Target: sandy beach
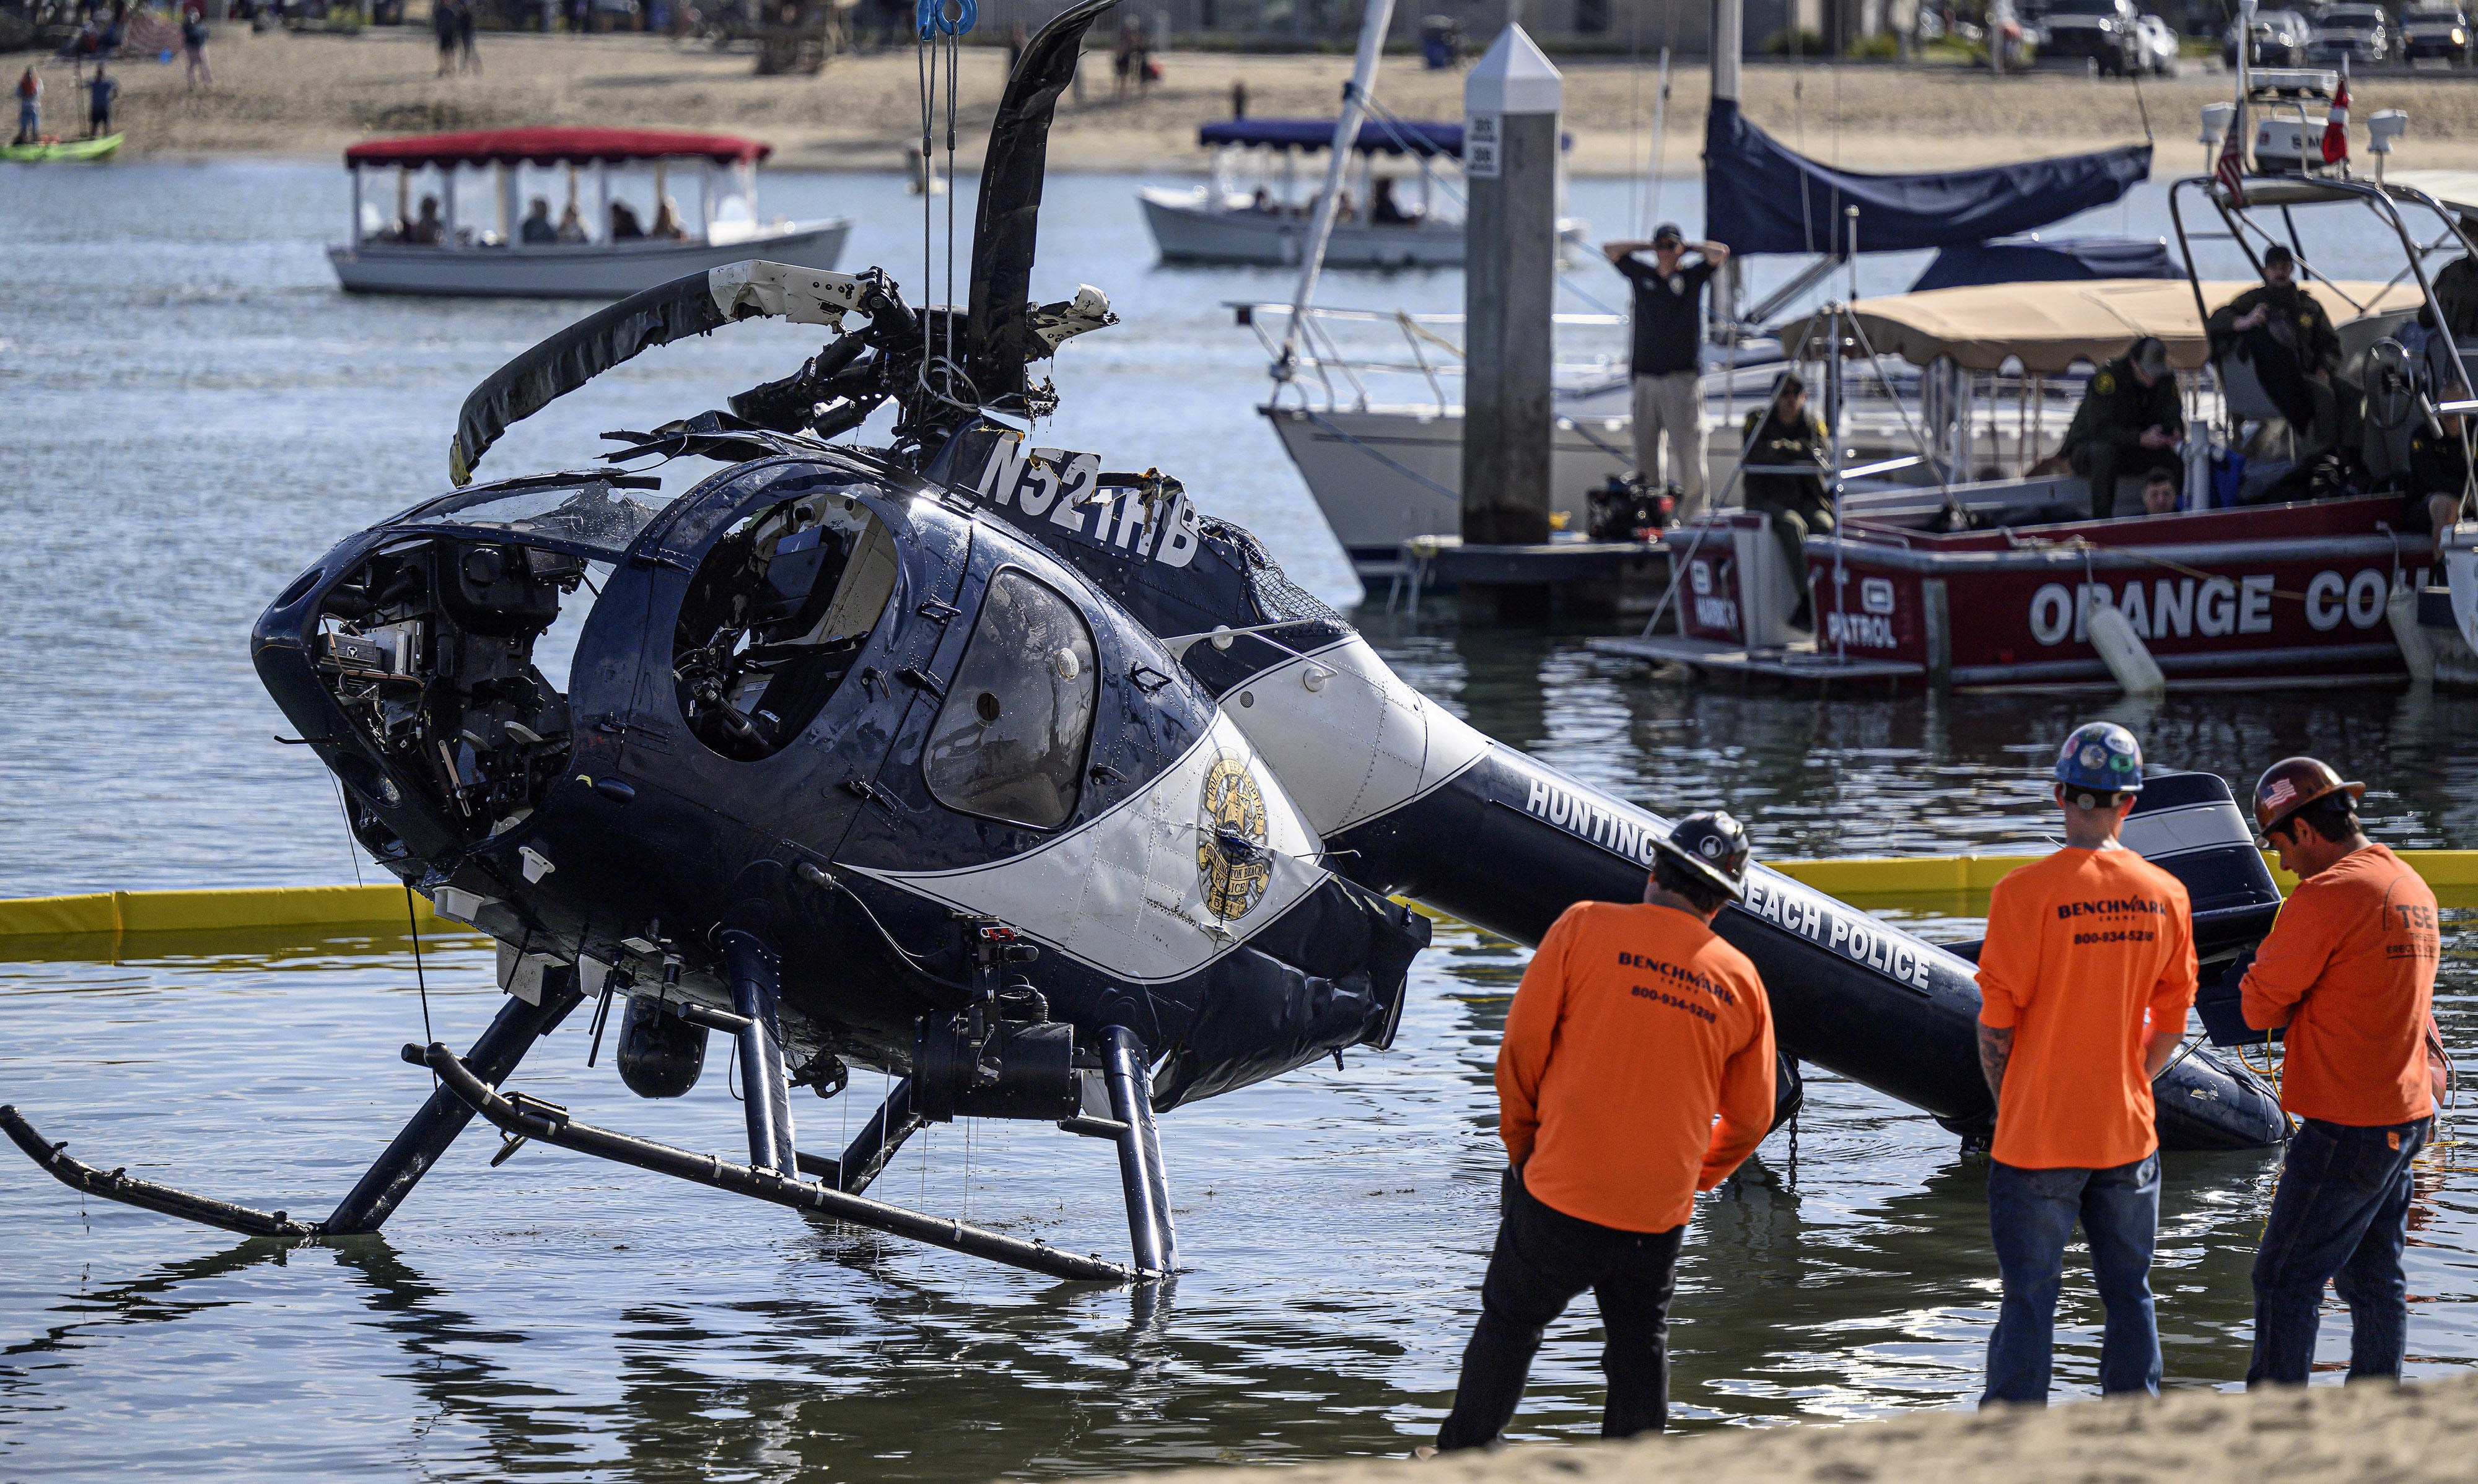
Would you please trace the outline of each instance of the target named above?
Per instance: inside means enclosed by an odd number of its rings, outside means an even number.
[[[1621,1444],[1463,1453],[1421,1463],[1371,1460],[1260,1471],[1219,1469],[1149,1473],[1144,1484],[1648,1484],[1678,1479],[1715,1484],[2437,1484],[2469,1477],[2465,1437],[2478,1415],[2478,1377],[2461,1376],[2400,1387],[2323,1385],[2259,1394],[2183,1391],[2159,1402],[2084,1401],[2039,1410],[1940,1411],[1840,1427],[1805,1426],[1720,1430]]]
[[[638,36],[483,35],[481,72],[438,78],[428,30],[418,25],[346,36],[266,34],[221,27],[210,50],[215,84],[190,89],[179,64],[127,63],[118,119],[130,157],[330,156],[369,136],[532,124],[594,123],[741,131],[771,140],[778,165],[811,168],[898,168],[920,129],[915,60],[910,52],[838,58],[816,78],[756,78],[750,56]],[[2200,106],[2229,93],[2221,75],[2133,86],[2058,74],[2001,79],[1955,67],[1750,65],[1744,104],[1756,122],[1817,158],[1861,170],[1925,170],[2068,152],[2142,139],[2146,107],[2163,175],[2203,167],[2195,122]],[[1114,99],[1105,55],[1091,58],[1083,96],[1063,102],[1050,149],[1055,168],[1169,173],[1203,171],[1196,126],[1229,116],[1232,83],[1244,80],[1254,116],[1331,114],[1350,61],[1341,56],[1259,56],[1173,51],[1160,58],[1166,76],[1145,98]],[[1619,176],[1647,166],[1654,146],[1655,69],[1616,61],[1569,59],[1564,65],[1576,173]],[[2449,75],[2360,80],[2353,115],[2400,107],[2413,117],[2403,166],[2478,167],[2478,84]],[[1459,118],[1462,73],[1424,71],[1409,58],[1388,58],[1378,94],[1403,116]],[[1699,63],[1676,70],[1660,155],[1667,173],[1696,172],[1708,88]],[[970,167],[1002,82],[1003,51],[970,48],[961,73],[959,155]],[[70,81],[65,66],[50,69],[49,127],[73,133]]]

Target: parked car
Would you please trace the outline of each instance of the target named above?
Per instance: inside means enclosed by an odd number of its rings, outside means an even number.
[[[2164,18],[2152,14],[2142,14],[2137,19],[2137,30],[2144,61],[2148,70],[2159,76],[2171,77],[2176,74],[2180,49],[2180,38]]]
[[[2380,5],[2365,3],[2329,5],[2315,15],[2307,49],[2307,61],[2315,63],[2337,63],[2344,59],[2353,63],[2380,63],[2390,59],[2391,47],[2390,20]]]
[[[2310,31],[2304,15],[2294,11],[2287,10],[2257,13],[2248,59],[2251,66],[2292,67],[2304,64]],[[2223,44],[2224,62],[2233,71],[2238,64],[2238,24],[2233,24]]]
[[[2472,60],[2471,33],[2466,16],[2456,7],[2426,6],[2403,11],[2398,27],[2400,55],[2411,61],[2430,57],[2441,58],[2453,65],[2468,66]]]
[[[2139,26],[2140,17],[2132,0],[2050,0],[2036,37],[2041,58],[2086,58],[2096,63],[2102,75],[2129,75],[2150,67]]]

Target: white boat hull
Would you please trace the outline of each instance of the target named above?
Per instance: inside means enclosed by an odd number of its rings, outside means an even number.
[[[1292,407],[1262,407],[1363,583],[1389,579],[1401,569],[1403,543],[1417,536],[1459,534],[1462,419],[1458,409],[1441,415],[1431,410],[1306,411]],[[1565,513],[1569,531],[1586,529],[1588,491],[1631,468],[1630,422],[1619,419],[1613,432],[1604,430],[1609,419],[1562,414],[1589,432],[1564,428],[1554,430],[1551,479],[1553,511]],[[1725,476],[1735,457],[1707,452],[1707,462]]]
[[[1141,205],[1163,262],[1289,266],[1300,264],[1314,222],[1311,215],[1211,206],[1208,191],[1146,189],[1138,192]],[[1324,263],[1332,267],[1461,267],[1466,258],[1461,222],[1389,226],[1336,222],[1329,237]],[[1568,218],[1559,222],[1562,252],[1580,242],[1588,227]]]
[[[1416,535],[1459,535],[1462,410],[1414,406],[1307,413],[1294,407],[1263,408],[1362,581],[1388,580],[1401,569],[1400,545]],[[1570,531],[1586,529],[1588,492],[1633,469],[1630,392],[1623,383],[1578,395],[1559,394],[1553,410],[1563,424],[1553,431],[1552,510],[1567,513]],[[1724,490],[1737,463],[1739,422],[1763,395],[1745,385],[1733,399],[1712,393],[1707,383],[1706,447],[1707,490]],[[1983,428],[1973,446],[1974,461],[1994,467],[2021,467],[2056,450],[2069,418],[2052,415],[2033,438],[2011,424]],[[1915,445],[1888,404],[1854,402],[1849,444],[1858,459],[1910,452]],[[1771,370],[1743,372],[1740,382],[1760,386]]]
[[[615,244],[596,243],[469,248],[446,248],[377,242],[329,248],[329,256],[343,289],[356,292],[463,296],[618,299],[678,277],[748,259],[760,259],[821,269],[835,267],[850,226],[842,217],[824,221],[759,231],[724,243],[649,239]]]

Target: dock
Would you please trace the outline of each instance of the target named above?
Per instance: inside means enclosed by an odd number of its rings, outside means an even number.
[[[1551,617],[1641,617],[1656,612],[1671,581],[1668,550],[1658,542],[1562,540],[1542,542],[1475,543],[1451,535],[1429,535],[1403,543],[1403,577],[1414,605],[1422,593],[1508,589],[1547,594]]]
[[[1590,651],[1614,658],[1687,666],[1707,682],[1755,689],[1768,687],[1825,690],[1839,688],[1876,693],[1893,693],[1924,684],[1929,675],[1924,666],[1908,662],[1851,658],[1819,651],[1812,641],[1787,646],[1751,649],[1720,641],[1701,640],[1675,634],[1626,638],[1600,638],[1587,641]]]

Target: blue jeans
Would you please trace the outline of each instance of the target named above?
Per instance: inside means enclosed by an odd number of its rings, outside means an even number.
[[[2002,1310],[1988,1346],[1987,1383],[1981,1400],[2046,1404],[2051,1380],[2054,1317],[2061,1282],[2064,1249],[2079,1218],[2086,1233],[2106,1318],[2100,1373],[2103,1394],[2159,1392],[2162,1363],[2148,1273],[2156,1242],[2161,1169],[2156,1153],[2142,1160],[2108,1169],[2024,1169],[1991,1161],[1989,1191],[1991,1228],[2003,1282]]]
[[[2402,1263],[2413,1186],[2411,1165],[2433,1129],[2431,1118],[2399,1125],[2356,1127],[2306,1118],[2291,1138],[2253,1272],[2257,1333],[2246,1384],[2306,1383],[2315,1348],[2322,1293],[2330,1282],[2350,1309],[2352,1331],[2348,1378],[2399,1377],[2406,1348],[2407,1295]]]

